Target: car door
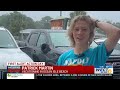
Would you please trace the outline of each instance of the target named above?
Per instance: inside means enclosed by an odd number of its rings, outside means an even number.
[[[34,61],[39,62],[46,62],[47,58],[45,54],[41,51],[41,45],[46,43],[47,45],[48,43],[47,35],[43,32],[42,31],[39,35],[39,37],[37,41],[35,48],[34,46],[34,51],[33,55]]]
[[[34,49],[36,46],[37,41],[39,36],[39,33],[31,33],[31,34],[26,44],[27,44],[26,48],[25,49],[25,53],[27,53],[33,60]]]

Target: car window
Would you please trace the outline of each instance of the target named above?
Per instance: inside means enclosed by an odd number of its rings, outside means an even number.
[[[30,33],[24,33],[20,35],[20,39],[21,41],[25,41],[27,38],[29,34]]]
[[[70,46],[70,40],[69,42],[68,37],[66,33],[64,32],[51,32],[50,35],[52,42],[56,48],[58,45],[59,47],[64,46]]]
[[[38,40],[37,45],[37,47],[41,47],[42,44],[47,43],[46,35],[43,33],[41,33]]]
[[[29,42],[28,41],[29,45],[34,46],[36,46],[36,43],[38,38],[38,34],[37,33],[33,33],[30,37]]]
[[[14,41],[8,32],[9,31],[5,31],[1,30],[0,33],[0,48],[17,48],[17,47]]]
[[[51,32],[50,34],[52,42],[54,45],[55,46],[60,46],[58,47],[65,46],[70,46],[70,40],[68,38],[67,34],[64,32],[60,32],[54,33],[56,32]],[[97,46],[99,46],[93,41],[91,45],[89,46],[92,48],[93,48]]]

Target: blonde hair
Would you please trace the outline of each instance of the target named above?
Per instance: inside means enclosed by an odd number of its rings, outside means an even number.
[[[75,42],[73,36],[73,30],[76,23],[77,22],[80,20],[85,21],[89,24],[90,32],[89,45],[90,46],[94,38],[94,34],[95,24],[91,19],[90,16],[80,15],[78,16],[77,16],[71,21],[70,26],[68,30],[68,35],[71,42],[71,46],[74,47],[75,46]]]

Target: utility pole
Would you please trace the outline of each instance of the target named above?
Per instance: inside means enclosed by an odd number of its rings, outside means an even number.
[[[62,16],[62,11],[60,11],[60,16]]]

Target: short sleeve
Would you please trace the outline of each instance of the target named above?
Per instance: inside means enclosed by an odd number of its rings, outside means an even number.
[[[97,46],[97,47],[93,49],[93,54],[94,52],[95,58],[94,65],[97,66],[101,66],[105,65],[106,62],[108,58],[112,52],[113,50],[111,52],[107,52],[107,50],[105,44],[106,43],[102,43],[102,44]]]
[[[61,55],[58,60],[56,64],[59,66],[62,65],[62,59],[63,55]]]
[[[65,52],[61,55],[60,56],[56,64],[62,66],[63,66],[65,61],[67,58],[68,57],[72,55],[73,50],[68,50],[70,51]]]

